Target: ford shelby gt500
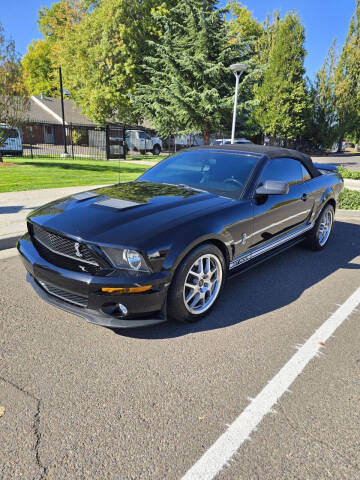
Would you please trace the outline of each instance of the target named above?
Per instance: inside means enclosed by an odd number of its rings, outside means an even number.
[[[169,318],[185,322],[195,322],[210,312],[218,299],[227,278],[239,273],[281,251],[300,242],[314,250],[325,248],[331,235],[338,194],[343,188],[343,180],[331,166],[315,166],[308,156],[292,150],[246,144],[206,146],[182,151],[167,158],[146,172],[135,181],[92,190],[60,199],[37,209],[28,216],[26,234],[18,241],[18,249],[28,273],[27,278],[37,293],[47,302],[96,324],[115,328],[144,326],[162,322]]]

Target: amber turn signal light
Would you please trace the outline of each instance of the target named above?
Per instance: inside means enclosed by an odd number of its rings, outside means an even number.
[[[101,288],[101,291],[105,293],[116,294],[140,293],[150,290],[153,287],[150,285],[148,286],[135,287],[125,288],[119,288],[121,287],[115,288]]]

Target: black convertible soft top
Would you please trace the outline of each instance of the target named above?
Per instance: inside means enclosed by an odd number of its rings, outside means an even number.
[[[312,175],[314,177],[322,175],[314,165],[311,158],[307,155],[298,151],[279,147],[267,146],[252,144],[235,144],[231,145],[227,144],[225,145],[219,145],[195,147],[197,149],[206,149],[233,150],[239,152],[251,153],[264,155],[270,159],[279,158],[293,158],[302,162]]]

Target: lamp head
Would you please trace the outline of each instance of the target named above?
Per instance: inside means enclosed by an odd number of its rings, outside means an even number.
[[[244,64],[232,64],[231,66],[230,64],[230,68],[234,73],[238,73],[246,71],[248,69],[248,65]]]

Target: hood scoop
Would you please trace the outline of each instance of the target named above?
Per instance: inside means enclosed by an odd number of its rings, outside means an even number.
[[[80,192],[80,193],[72,195],[72,198],[78,201],[86,200],[94,197],[98,196],[98,194],[93,192]]]
[[[138,206],[143,204],[145,203],[138,203],[130,201],[120,199],[112,198],[106,198],[95,202],[94,201],[94,205],[104,206],[110,208],[114,209],[121,210],[132,207]]]

